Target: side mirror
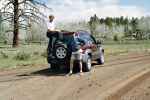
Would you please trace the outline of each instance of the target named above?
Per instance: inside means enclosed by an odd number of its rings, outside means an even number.
[[[101,45],[102,43],[99,39],[98,41],[97,39],[96,44]]]

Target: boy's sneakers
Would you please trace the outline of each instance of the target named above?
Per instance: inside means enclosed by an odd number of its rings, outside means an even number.
[[[73,74],[71,70],[66,76],[71,76]]]
[[[82,76],[85,74],[82,72],[80,72],[79,75]]]

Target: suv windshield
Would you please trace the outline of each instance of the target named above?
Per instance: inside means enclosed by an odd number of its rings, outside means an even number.
[[[89,32],[85,31],[79,31],[79,34],[80,38],[84,40],[86,44],[87,41],[94,43],[96,43],[95,39]]]

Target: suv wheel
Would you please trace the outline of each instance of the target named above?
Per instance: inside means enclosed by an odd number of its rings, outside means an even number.
[[[92,66],[92,62],[91,57],[88,57],[87,61],[85,63],[85,71],[88,72],[90,71]]]
[[[54,51],[55,51],[55,55],[57,59],[65,59],[67,55],[67,50],[64,45],[60,45],[56,47]]]
[[[97,59],[98,64],[102,65],[103,63],[104,65],[104,49],[101,49],[101,51],[99,55],[101,56]]]

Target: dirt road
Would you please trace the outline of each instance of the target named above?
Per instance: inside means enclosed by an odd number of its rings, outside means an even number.
[[[142,83],[136,86],[120,98],[122,99],[120,100],[150,100],[150,78],[147,79],[142,82],[140,82]]]
[[[150,54],[148,53],[131,53],[127,54],[124,54],[116,56],[109,56],[106,61],[105,65],[99,66],[101,65],[94,65],[92,71],[81,76],[77,74],[71,75],[73,76],[66,77],[64,73],[60,72],[55,72],[57,73],[52,72],[44,66],[40,67],[34,67],[21,69],[17,69],[9,71],[0,71],[0,100],[102,100],[103,96],[107,96],[107,91],[115,87],[129,78],[145,70],[150,69]]]

